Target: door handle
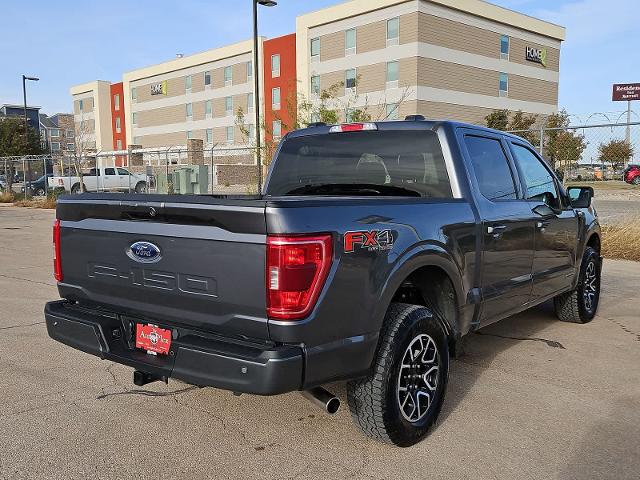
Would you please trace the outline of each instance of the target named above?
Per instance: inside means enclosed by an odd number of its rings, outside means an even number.
[[[494,225],[496,226],[491,226],[487,227],[487,233],[490,234],[499,234],[503,232],[507,229],[507,225]]]

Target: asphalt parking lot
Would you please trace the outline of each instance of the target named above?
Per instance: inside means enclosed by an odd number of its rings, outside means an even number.
[[[438,426],[427,440],[410,449],[398,449],[364,438],[352,423],[346,406],[334,417],[326,416],[297,394],[266,398],[248,396],[234,397],[229,392],[195,388],[176,382],[150,384],[143,391],[132,384],[132,370],[79,352],[48,339],[43,321],[43,304],[58,297],[51,271],[51,211],[0,206],[0,478],[318,478],[567,479],[632,479],[640,473],[640,316],[637,308],[640,264],[621,261],[605,261],[601,307],[597,318],[588,325],[563,324],[554,318],[548,305],[510,318],[468,337],[465,356],[453,362],[448,395]],[[331,387],[345,400],[344,386],[335,384]]]

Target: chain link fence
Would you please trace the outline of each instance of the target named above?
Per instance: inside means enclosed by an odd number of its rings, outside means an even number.
[[[592,125],[581,125],[553,128],[543,127],[526,130],[518,130],[509,132],[527,139],[551,163],[561,177],[566,181],[576,180],[580,181],[595,180],[622,180],[624,170],[629,164],[640,163],[640,121],[629,123],[616,123]]]

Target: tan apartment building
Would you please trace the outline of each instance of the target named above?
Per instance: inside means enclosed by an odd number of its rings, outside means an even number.
[[[248,136],[255,134],[253,114],[256,100],[254,92],[253,67],[253,41],[249,40],[204,52],[182,57],[166,62],[125,73],[123,77],[124,98],[125,102],[127,145],[147,148],[186,145],[188,139],[202,139],[206,150],[214,145],[234,147],[246,146],[249,141]],[[239,108],[246,114],[244,129],[238,126],[237,114]],[[259,40],[259,48],[261,56],[263,38]]]
[[[113,141],[111,123],[110,90],[110,82],[98,80],[75,86],[70,89],[73,102],[73,107],[75,127],[75,137],[76,149],[85,152],[92,151],[111,150]]]
[[[478,0],[352,0],[297,18],[297,74],[304,96],[318,103],[318,94],[333,85],[340,85],[339,102],[344,108],[343,119],[348,119],[350,109],[366,107],[375,119],[396,119],[411,114],[421,114],[428,118],[451,119],[482,124],[486,115],[496,109],[506,109],[546,115],[557,111],[560,49],[565,36],[565,28]]]

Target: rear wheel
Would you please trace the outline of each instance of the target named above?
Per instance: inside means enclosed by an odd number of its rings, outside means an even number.
[[[71,194],[75,194],[82,193],[81,190],[80,184],[78,183],[73,185],[70,192]]]
[[[352,381],[347,384],[348,401],[353,420],[367,436],[403,447],[414,445],[425,437],[436,420],[443,403],[448,378],[449,362],[448,342],[442,326],[429,309],[415,305],[393,303],[387,312],[372,371],[368,377]]]
[[[45,189],[40,187],[36,189],[34,193],[35,196],[45,196]]]
[[[600,257],[596,250],[591,247],[587,247],[583,256],[580,271],[578,285],[574,290],[557,296],[554,300],[555,311],[558,318],[563,321],[575,323],[586,323],[591,321],[595,316],[599,302],[601,273],[601,262]]]

